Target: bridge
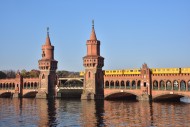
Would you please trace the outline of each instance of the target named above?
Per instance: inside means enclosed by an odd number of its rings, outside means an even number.
[[[104,95],[105,99],[135,99],[142,100],[140,99],[148,100],[150,99],[155,101],[160,100],[177,99],[182,97],[186,97],[190,98],[190,68],[174,68],[164,69],[164,72],[162,68],[158,69],[152,69],[146,68],[147,72],[144,71],[142,66],[142,69],[117,70],[108,70],[104,71]],[[0,97],[35,97],[38,91],[40,79],[38,78],[22,78],[18,73],[15,79],[0,79]],[[62,98],[80,98],[83,91],[83,84],[84,78],[80,77],[78,78],[58,78],[58,82],[56,88],[57,97]],[[81,76],[85,75],[81,71]],[[162,71],[158,73],[158,70]],[[169,73],[168,70],[172,70]]]
[[[59,78],[58,80],[57,93],[57,97],[60,98],[80,98],[81,95],[83,90],[83,80],[85,79],[81,78]]]

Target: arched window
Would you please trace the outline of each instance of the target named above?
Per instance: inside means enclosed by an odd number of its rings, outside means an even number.
[[[105,88],[109,88],[109,81],[106,81],[105,84]]]
[[[162,79],[160,82],[160,90],[165,90],[165,83]]]
[[[121,89],[125,89],[125,86],[124,81],[121,81]]]
[[[158,90],[158,81],[154,80],[153,83],[153,90]]]
[[[91,76],[91,73],[89,71],[88,73],[88,78],[92,77]]]
[[[130,81],[127,81],[126,84],[126,89],[130,89]]]
[[[133,79],[132,84],[132,89],[136,89],[136,83]]]
[[[26,86],[26,81],[24,84],[24,89],[26,89],[27,85]]]
[[[34,84],[34,89],[38,88],[36,81]]]
[[[190,91],[190,79],[188,82],[188,91]]]
[[[2,83],[0,83],[0,89],[2,89]]]
[[[185,91],[186,89],[186,83],[183,79],[180,83],[180,89],[181,91]]]
[[[179,88],[179,84],[177,80],[176,79],[173,83],[173,90],[178,90]]]
[[[110,88],[114,88],[114,81],[111,81],[110,86]]]
[[[45,79],[45,75],[43,73],[42,78],[43,79]]]
[[[137,89],[140,89],[141,87],[141,83],[140,79],[137,83]]]
[[[172,85],[171,81],[168,80],[166,83],[166,89],[168,90],[172,90]]]
[[[118,89],[119,89],[119,81],[116,81],[115,84],[115,88]]]
[[[28,81],[27,88],[28,89],[30,89],[30,83]]]
[[[31,84],[31,89],[33,89],[34,85],[33,86],[33,81]]]

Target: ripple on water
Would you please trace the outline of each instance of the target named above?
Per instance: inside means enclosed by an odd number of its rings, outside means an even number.
[[[123,127],[128,126],[143,126],[147,127],[152,126],[166,126],[170,127],[177,126],[189,126],[190,120],[190,105],[182,103],[160,103],[138,102],[116,101],[103,101],[69,100],[63,100],[59,99],[55,100],[37,99],[4,99],[0,98],[0,126],[12,127],[12,126],[16,127],[25,126],[33,127],[42,126],[52,126],[52,127],[56,126],[60,127],[67,126],[83,126],[88,127],[101,126],[99,127],[107,126],[114,127],[119,126]]]

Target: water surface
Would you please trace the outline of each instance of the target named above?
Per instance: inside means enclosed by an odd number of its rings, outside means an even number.
[[[103,126],[108,126],[115,127],[122,126],[120,127],[131,126],[147,127],[154,126],[168,126],[170,127],[179,126],[183,127],[190,126],[190,104],[186,104],[179,102],[141,102],[129,101],[131,102],[123,101],[106,101],[68,100],[57,99],[53,100],[39,99],[17,99],[19,98],[10,99],[0,98],[0,126],[5,127],[17,127],[24,126],[35,127],[39,126],[42,127],[51,126],[64,127],[73,126],[77,127],[80,126],[84,127]]]

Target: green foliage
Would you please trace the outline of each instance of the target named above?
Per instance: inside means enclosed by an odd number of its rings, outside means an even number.
[[[27,71],[24,69],[22,71],[21,69],[21,74],[23,77],[24,78],[35,78],[39,77],[40,71],[39,70],[35,70]]]
[[[63,71],[58,71],[56,72],[59,78],[60,77],[65,77],[69,78],[80,77],[79,72],[72,72],[61,70]]]
[[[6,74],[6,78],[15,78],[16,76],[16,72],[13,70],[3,70],[2,72]]]

